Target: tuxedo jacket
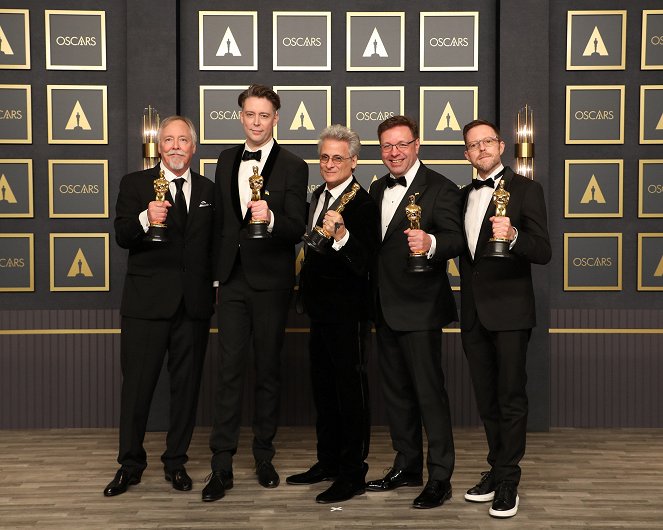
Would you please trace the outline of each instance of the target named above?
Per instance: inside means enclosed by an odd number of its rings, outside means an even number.
[[[183,298],[187,314],[192,318],[200,319],[209,318],[213,311],[213,291],[211,261],[214,196],[213,182],[191,171],[191,193],[186,226],[182,226],[174,211],[174,206],[169,209],[166,221],[168,242],[152,243],[144,241],[145,232],[139,221],[139,215],[155,197],[153,182],[159,175],[159,166],[150,169],[125,175],[121,181],[116,206],[115,235],[118,245],[129,250],[128,264],[121,305],[121,314],[128,317],[148,319],[166,319],[173,316]],[[176,204],[169,191],[165,197],[172,205]]]
[[[313,321],[329,323],[367,320],[370,314],[368,275],[379,244],[379,215],[377,206],[366,190],[360,188],[355,196],[345,207],[341,214],[346,228],[350,234],[347,243],[337,251],[330,247],[323,254],[307,248],[304,263],[300,272],[300,287],[305,309]],[[312,227],[314,223],[313,216],[318,202],[325,188],[322,184],[313,193],[310,206],[308,227]],[[340,202],[340,197],[329,205],[329,209],[335,209]],[[351,183],[343,192],[347,193],[356,179],[352,177]]]
[[[457,319],[457,310],[446,271],[447,260],[456,257],[462,251],[464,242],[460,224],[461,196],[457,186],[445,177],[421,164],[411,184],[393,216],[380,246],[371,281],[375,304],[379,303],[382,314],[389,327],[398,331],[419,331],[437,329]],[[434,272],[412,273],[407,271],[409,248],[404,230],[410,227],[405,211],[409,196],[419,192],[415,202],[422,207],[420,226],[422,230],[436,237],[436,253],[430,261],[434,268]],[[370,193],[381,211],[383,195],[389,174],[371,184]]]
[[[517,240],[510,252],[512,258],[483,258],[482,255],[492,235],[492,224],[488,219],[495,214],[496,207],[491,201],[484,216],[473,260],[466,242],[460,258],[461,292],[461,329],[466,330],[472,327],[476,317],[487,330],[498,331],[529,329],[536,325],[535,302],[531,274],[531,264],[547,264],[551,258],[551,248],[548,234],[546,209],[542,187],[539,183],[517,174],[507,167],[503,176],[505,190],[511,194],[505,212],[518,232]],[[466,186],[463,190],[464,203],[463,216],[463,235],[465,238],[465,211],[472,186]]]
[[[308,168],[304,160],[282,148],[275,142],[261,172],[264,182],[260,198],[265,200],[274,215],[274,227],[268,239],[247,239],[250,210],[243,217],[239,195],[238,172],[244,145],[236,146],[221,152],[217,163],[215,183],[214,260],[214,278],[222,284],[228,280],[237,259],[241,260],[242,270],[249,285],[256,290],[268,290],[293,288],[295,275],[295,244],[301,241],[305,227]]]

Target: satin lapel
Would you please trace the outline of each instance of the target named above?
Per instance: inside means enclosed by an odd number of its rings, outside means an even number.
[[[320,185],[313,193],[311,199],[308,216],[308,221],[307,226],[309,232],[313,227],[313,222],[314,222],[313,218],[318,201],[325,187],[324,185]]]
[[[386,176],[379,179],[372,184],[369,188],[369,191],[374,186],[375,186],[377,198],[375,199],[378,206],[380,217],[381,220],[382,210],[382,206],[384,191],[386,188],[386,178],[389,176]]]
[[[233,164],[232,171],[230,175],[230,191],[231,202],[237,218],[240,223],[242,222],[242,212],[239,195],[238,174],[239,167],[241,160],[241,156],[243,152],[243,145],[236,148],[237,150]]]
[[[268,185],[270,176],[273,169],[279,153],[281,148],[274,140],[274,144],[270,152],[270,154],[263,167],[261,174],[263,177],[263,190],[269,190]]]
[[[492,236],[492,223],[488,220],[495,214],[496,208],[492,201],[489,204],[484,217],[479,235],[475,252],[475,262],[483,254],[484,248],[487,243]],[[503,176],[505,190],[508,190],[514,173],[506,166]],[[508,206],[507,208],[507,216],[508,214]]]
[[[466,186],[462,189],[463,195],[463,199],[462,222],[462,228],[463,236],[465,243],[465,248],[469,248],[465,226],[465,220],[468,203],[469,199],[469,195],[472,189],[471,184]],[[467,255],[470,255],[469,251]]]
[[[389,224],[384,238],[385,240],[400,226],[407,228],[408,226],[403,223],[406,218],[405,208],[409,202],[409,196],[419,193],[415,200],[415,204],[419,204],[426,187],[425,174],[427,170],[425,166],[422,163],[412,183],[407,190],[404,196],[396,210]]]

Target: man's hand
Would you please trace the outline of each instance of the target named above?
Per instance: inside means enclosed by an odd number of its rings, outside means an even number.
[[[408,229],[403,232],[408,236],[408,243],[411,253],[418,253],[427,252],[430,250],[432,243],[432,239],[425,231],[418,229]]]
[[[264,200],[257,201],[249,201],[247,205],[248,208],[251,212],[252,220],[259,221],[266,221],[269,223],[271,220],[271,213],[268,206],[267,202]]]
[[[147,213],[148,221],[152,224],[163,224],[166,220],[168,209],[172,206],[169,201],[165,200],[166,201],[151,201],[148,205]]]
[[[340,241],[345,235],[347,231],[345,227],[343,218],[340,213],[334,210],[328,210],[325,214],[323,222],[323,227],[327,233],[332,235],[335,241]]]
[[[504,217],[491,216],[489,220],[492,224],[493,237],[499,239],[506,239],[512,241],[515,237],[515,230],[510,222],[510,218],[503,216]]]

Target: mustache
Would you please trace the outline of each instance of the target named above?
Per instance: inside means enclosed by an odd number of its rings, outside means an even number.
[[[164,154],[169,155],[178,155],[185,156],[185,152],[183,150],[179,149],[171,149]]]

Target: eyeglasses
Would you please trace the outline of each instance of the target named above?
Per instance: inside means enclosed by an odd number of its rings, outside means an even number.
[[[480,145],[483,144],[487,148],[491,147],[495,145],[501,141],[498,137],[487,137],[482,139],[468,143],[466,146],[466,151],[474,151],[480,148]]]
[[[353,158],[352,156],[347,157],[343,157],[339,155],[335,155],[331,156],[324,154],[319,156],[320,164],[327,164],[331,160],[333,165],[338,166],[345,160]]]
[[[390,143],[380,145],[381,149],[383,152],[387,152],[391,151],[394,147],[398,150],[400,151],[404,151],[409,145],[416,141],[416,138],[408,142],[400,142],[396,144],[388,144]]]

